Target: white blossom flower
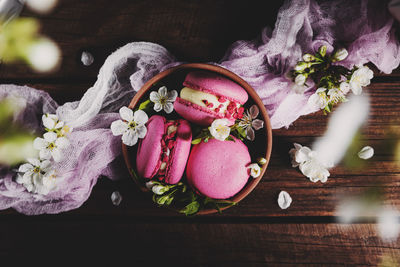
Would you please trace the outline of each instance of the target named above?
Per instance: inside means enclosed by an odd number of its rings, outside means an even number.
[[[156,185],[151,188],[152,192],[158,195],[162,195],[163,194],[169,190],[169,187],[167,186],[160,185]]]
[[[120,120],[114,121],[111,125],[111,130],[114,136],[122,135],[122,140],[125,145],[132,146],[136,144],[139,138],[144,138],[147,133],[147,129],[145,124],[148,120],[148,116],[145,112],[141,110],[137,110],[135,113],[130,109],[126,107],[122,107],[119,112],[121,117],[124,121]]]
[[[167,91],[167,87],[163,86],[159,88],[158,93],[154,91],[150,93],[150,100],[155,103],[154,104],[154,109],[157,113],[158,112],[162,110],[169,114],[173,111],[173,104],[178,94],[176,90],[173,90],[169,92]]]
[[[281,209],[286,209],[291,206],[292,200],[292,199],[290,195],[285,191],[281,191],[279,194],[278,199],[278,204]]]
[[[400,232],[400,224],[399,217],[400,213],[394,208],[390,207],[384,207],[379,213],[377,221],[377,225],[378,231],[380,235],[384,242],[391,242],[396,241]]]
[[[259,177],[261,173],[261,169],[259,165],[257,163],[253,163],[248,166],[248,167],[250,170],[250,175],[254,178],[255,178]]]
[[[365,160],[371,158],[374,154],[374,149],[370,146],[366,146],[362,148],[358,153],[358,157]]]
[[[28,52],[27,59],[30,64],[36,71],[41,72],[48,72],[53,70],[59,65],[61,57],[61,53],[59,48],[55,42],[45,38],[43,38],[33,44],[28,48]]]
[[[320,181],[323,183],[325,183],[330,175],[330,174],[327,168],[320,162],[318,160],[315,156],[310,156],[310,159],[300,164],[299,167],[300,171],[313,182],[317,182]]]
[[[48,132],[43,135],[44,138],[37,137],[34,141],[33,145],[35,149],[39,149],[39,155],[41,159],[50,159],[51,157],[55,160],[53,161],[59,162],[62,158],[62,149],[68,147],[69,143],[68,139],[65,137],[58,137],[56,133],[52,132]]]
[[[355,95],[359,95],[362,91],[362,87],[366,86],[370,84],[370,81],[373,77],[373,71],[371,70],[366,66],[361,66],[353,73],[349,83],[351,89]]]
[[[212,136],[216,139],[222,141],[224,141],[230,134],[229,120],[227,119],[217,119],[215,120],[214,120],[209,128],[209,130]]]
[[[318,158],[316,153],[309,148],[296,143],[294,143],[294,147],[288,152],[291,156],[292,160],[292,167],[296,167],[299,166],[300,171],[313,182],[320,181],[324,183],[330,175],[328,169],[334,165],[331,163],[322,163]]]
[[[52,190],[56,187],[56,179],[55,171],[51,169],[51,162],[48,160],[41,161],[38,159],[27,159],[28,163],[23,164],[19,167],[18,171],[19,173],[16,179],[16,182],[23,185],[29,192],[41,194],[46,195]]]
[[[301,86],[299,85],[304,85],[306,81],[307,77],[303,74],[300,74],[296,76],[295,80],[295,84]]]
[[[254,130],[258,130],[264,127],[264,123],[261,119],[256,119],[259,114],[259,110],[257,106],[258,105],[252,105],[249,110],[246,111],[242,118],[239,122],[238,125],[244,129],[245,129],[246,133],[246,138],[252,141],[255,139],[255,134]]]
[[[345,95],[343,93],[340,89],[336,88],[333,88],[329,90],[327,94],[329,97],[329,102],[334,103],[332,104],[337,104],[337,103],[346,101]]]
[[[340,87],[339,87],[342,92],[342,93],[346,95],[350,90],[350,84],[346,82],[341,82],[340,85]]]
[[[342,49],[337,50],[334,55],[335,62],[336,61],[341,61],[348,57],[348,51],[344,48],[340,48]]]
[[[326,88],[318,88],[314,94],[310,96],[310,97],[308,100],[308,105],[312,106],[313,107],[317,107],[320,109],[324,109],[328,103],[328,99],[326,93],[325,94]]]

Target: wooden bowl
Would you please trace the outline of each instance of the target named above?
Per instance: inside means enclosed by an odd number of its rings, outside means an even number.
[[[170,90],[174,89],[179,90],[183,88],[182,83],[186,74],[191,71],[196,70],[204,70],[217,73],[235,82],[245,89],[250,97],[245,106],[256,104],[260,110],[260,114],[264,122],[264,128],[263,128],[256,132],[256,139],[252,144],[248,145],[250,153],[252,157],[252,162],[256,162],[256,157],[264,157],[267,161],[262,167],[261,175],[257,178],[250,178],[245,187],[229,200],[238,203],[250,193],[257,185],[265,173],[270,157],[272,146],[272,131],[268,114],[261,100],[258,95],[251,86],[237,75],[224,68],[214,65],[199,63],[192,63],[188,64],[183,64],[166,70],[158,74],[148,81],[143,86],[130,102],[129,108],[135,109],[140,102],[143,101],[143,96],[148,95],[154,84],[164,82],[175,84],[175,87],[167,86]],[[122,150],[125,162],[132,177],[135,178],[131,170],[135,168],[136,153],[132,153],[131,148],[123,144],[122,145]],[[218,210],[212,209],[203,209],[198,212],[199,215],[215,213]],[[149,190],[141,184],[137,183],[141,190],[145,192]],[[228,208],[224,206],[221,210]],[[252,154],[257,153],[256,156]]]

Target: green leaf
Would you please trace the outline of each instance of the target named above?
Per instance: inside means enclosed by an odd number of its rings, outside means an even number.
[[[224,140],[228,141],[232,141],[235,142],[235,139],[230,135]]]
[[[197,138],[193,140],[192,140],[191,144],[195,145],[201,143],[202,139],[203,138]]]
[[[138,110],[144,110],[148,108],[152,103],[149,99],[145,101],[140,104]]]
[[[193,215],[197,213],[198,212],[200,207],[200,203],[196,200],[195,200],[185,206],[180,212],[185,214],[187,216]]]

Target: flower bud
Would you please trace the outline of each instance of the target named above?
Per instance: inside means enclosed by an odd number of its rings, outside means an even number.
[[[169,190],[169,187],[168,186],[156,185],[152,187],[153,194],[154,193],[158,195],[161,195]]]
[[[300,72],[304,70],[308,67],[308,64],[305,62],[299,62],[299,64],[298,62],[294,68],[294,70],[298,71],[299,72]]]
[[[152,181],[150,181],[145,184],[147,189],[151,190],[154,185],[154,182]]]
[[[257,160],[258,164],[263,165],[267,163],[267,160],[265,159],[266,158],[261,157],[257,158]]]
[[[307,78],[306,75],[302,74],[298,74],[300,75],[297,75],[295,79],[295,83],[298,85],[304,85],[304,82],[305,84]]]
[[[160,205],[163,205],[168,201],[169,197],[167,194],[166,196],[162,196],[157,198],[156,203]]]
[[[348,51],[346,49],[342,48],[338,50],[337,50],[334,55],[334,60],[337,61],[341,61],[345,59],[348,55]]]
[[[305,54],[303,55],[303,59],[305,62],[309,62],[315,59],[315,57],[313,55],[309,54]]]
[[[327,47],[324,45],[320,47],[318,51],[321,56],[324,57],[326,54]]]

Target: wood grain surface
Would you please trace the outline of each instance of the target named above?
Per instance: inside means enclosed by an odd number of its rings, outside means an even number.
[[[136,266],[174,263],[179,266],[375,266],[388,262],[397,267],[400,262],[400,241],[386,243],[378,236],[375,220],[369,217],[361,218],[357,224],[345,225],[338,222],[336,207],[341,200],[375,189],[382,190],[384,203],[400,208],[400,163],[396,162],[385,144],[393,138],[387,132],[400,122],[400,69],[390,75],[382,75],[376,71],[371,85],[366,90],[371,100],[371,113],[368,121],[362,130],[362,144],[375,147],[375,156],[361,169],[350,169],[340,166],[332,169],[331,176],[325,184],[311,182],[296,169],[291,167],[288,152],[294,141],[307,146],[324,133],[329,116],[325,116],[321,112],[302,117],[288,129],[274,130],[272,156],[267,172],[255,190],[237,206],[219,214],[190,218],[186,218],[172,211],[154,206],[149,197],[139,191],[126,172],[117,183],[101,177],[89,199],[81,208],[61,214],[30,217],[21,215],[11,209],[0,212],[0,257],[17,259],[22,250],[26,258],[40,257],[44,247],[49,258],[65,257],[64,251],[70,250],[68,261],[80,256],[108,267],[128,258]],[[59,104],[79,100],[86,90],[95,82],[98,71],[107,56],[117,48],[131,41],[149,41],[163,45],[180,60],[188,62],[204,62],[220,60],[228,46],[236,40],[256,38],[264,26],[273,27],[278,10],[283,1],[269,1],[268,5],[263,1],[193,0],[113,0],[62,0],[51,14],[40,16],[27,10],[22,15],[40,18],[43,32],[59,44],[63,53],[62,67],[57,71],[46,75],[34,73],[23,64],[0,65],[0,82],[26,85],[49,92]],[[294,199],[291,208],[281,211],[276,202],[280,190],[288,191]],[[95,63],[88,67],[81,65],[80,55],[85,49],[95,56]],[[118,206],[111,205],[110,194],[116,190],[121,192],[124,201]]]

